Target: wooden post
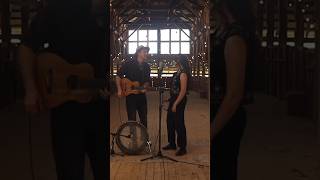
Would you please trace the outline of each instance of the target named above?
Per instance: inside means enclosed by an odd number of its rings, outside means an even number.
[[[279,31],[279,43],[280,51],[279,58],[280,68],[279,77],[280,83],[277,85],[281,86],[279,88],[280,97],[284,97],[285,96],[287,91],[288,91],[287,82],[287,73],[288,66],[287,55],[287,42],[288,20],[287,16],[288,12],[287,10],[288,6],[288,1],[286,0],[280,0],[279,3],[279,22],[280,26]]]
[[[2,23],[1,26],[2,24],[1,30],[2,28],[2,48],[2,55],[0,63],[1,70],[5,62],[3,61],[7,61],[9,57],[10,51],[10,38],[11,34],[10,17],[10,0],[2,0],[2,20],[1,18]]]
[[[319,63],[320,57],[320,12],[319,10],[320,6],[320,2],[317,0],[315,1],[316,5],[316,21],[317,19],[316,26],[316,33],[317,31],[316,38],[316,43],[317,61],[317,68],[316,72],[318,73],[317,76],[317,95],[316,93],[317,99],[317,111],[316,109],[318,122],[317,124],[318,128],[318,141],[320,145],[320,91],[320,61]]]
[[[257,33],[259,37],[260,37],[264,36],[262,34],[262,32],[264,28],[263,29],[264,21],[263,15],[264,13],[264,5],[259,3],[258,2],[256,6],[257,20]],[[263,3],[265,3],[264,1]]]
[[[274,32],[274,20],[275,20],[274,16],[274,12],[275,6],[274,8],[275,0],[268,0],[266,6],[267,13],[266,11],[267,17],[267,35],[266,39],[267,43],[266,53],[267,73],[267,80],[268,78],[267,85],[267,90],[268,94],[275,95],[274,86],[275,79],[274,75],[273,56],[273,52]]]
[[[27,0],[22,2],[21,11],[21,19],[22,23],[21,25],[22,31],[22,35],[26,34],[28,32],[26,32],[28,28],[29,23],[30,9],[30,5],[31,1],[29,0]]]
[[[287,25],[288,27],[287,18],[287,10],[288,4],[287,0],[280,0],[279,2],[280,8],[279,17],[280,21],[280,25],[279,40],[280,40],[279,43],[280,47],[286,47],[287,39]]]
[[[275,0],[268,0],[267,3],[267,45],[269,48],[273,47],[274,35],[274,10]]]
[[[8,85],[8,78],[10,77],[6,77],[7,72],[6,65],[10,57],[10,42],[11,36],[10,15],[10,1],[8,0],[3,0],[0,2],[1,4],[1,9],[2,13],[1,20],[2,38],[2,42],[0,45],[1,52],[0,56],[0,83]],[[10,103],[10,96],[9,98],[7,89],[0,88],[0,100],[1,98],[0,104],[0,108],[4,107]]]
[[[303,47],[304,35],[304,20],[303,16],[304,18],[302,11],[302,1],[297,1],[296,4],[296,46],[299,50]]]

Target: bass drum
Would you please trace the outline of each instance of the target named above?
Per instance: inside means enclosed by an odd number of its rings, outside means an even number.
[[[120,126],[117,132],[116,141],[116,143],[122,152],[129,155],[136,155],[140,154],[145,151],[148,143],[149,137],[147,130],[144,125],[138,122],[134,121],[128,121]]]

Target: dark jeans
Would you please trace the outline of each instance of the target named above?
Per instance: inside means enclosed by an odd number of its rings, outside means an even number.
[[[185,124],[184,113],[187,101],[187,97],[184,98],[179,104],[176,109],[176,113],[172,112],[172,107],[177,97],[171,97],[169,101],[169,104],[167,116],[167,125],[168,141],[170,145],[176,146],[176,132],[177,134],[177,143],[180,149],[181,148],[186,148],[187,143],[186,130]]]
[[[53,151],[56,165],[57,177],[58,180],[84,180],[84,173],[85,153],[89,157],[93,173],[95,180],[105,180],[109,179],[107,171],[109,161],[107,158],[107,141],[108,143],[107,134],[107,105],[106,101],[100,101],[94,103],[82,104],[70,102],[52,110],[51,115],[52,136],[53,146]]]
[[[126,106],[128,118],[128,120],[132,121],[136,121],[136,115],[137,111],[140,119],[140,121],[147,129],[147,99],[145,94],[139,94],[135,95],[130,95],[126,97]]]
[[[240,147],[240,143],[243,135],[246,124],[246,112],[244,108],[239,108],[230,121],[220,133],[216,137],[211,144],[211,163],[213,167],[212,175],[214,180],[237,180],[237,168],[239,151]],[[214,112],[214,118],[216,113]]]

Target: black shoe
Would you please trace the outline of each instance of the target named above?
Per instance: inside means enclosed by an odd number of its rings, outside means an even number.
[[[186,154],[187,152],[185,148],[180,148],[176,153],[175,155],[178,156],[182,156]]]
[[[174,145],[169,144],[161,149],[165,150],[176,150],[176,146]]]

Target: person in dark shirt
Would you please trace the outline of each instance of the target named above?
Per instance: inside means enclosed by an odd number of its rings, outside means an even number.
[[[188,62],[187,56],[182,56],[176,63],[178,69],[176,73],[174,73],[170,90],[170,96],[167,117],[167,124],[168,140],[169,144],[162,148],[165,150],[176,150],[176,131],[177,133],[177,143],[180,149],[176,153],[177,156],[181,156],[187,153],[186,148],[187,144],[187,140],[185,123],[184,114],[187,101],[188,87],[191,81],[191,73],[190,68]]]
[[[149,64],[145,62],[147,60],[149,49],[148,47],[140,46],[137,49],[135,54],[132,60],[126,61],[119,70],[117,74],[116,81],[117,85],[118,95],[120,97],[122,96],[121,81],[122,78],[126,78],[131,81],[135,81],[139,82],[140,86],[142,86],[146,89],[151,85],[151,79],[150,75],[151,71]],[[138,112],[141,123],[147,128],[147,99],[145,94],[146,90],[142,90],[142,93],[138,94],[132,94],[126,97],[126,105],[128,120],[132,121],[136,121],[136,113]]]
[[[48,0],[48,6],[34,17],[22,44],[19,48],[19,59],[21,66],[21,71],[24,82],[25,92],[25,104],[27,112],[38,112],[42,110],[41,96],[39,94],[34,76],[36,70],[34,65],[37,54],[44,52],[54,53],[63,58],[70,64],[88,63],[92,65],[95,71],[95,77],[107,80],[107,57],[105,52],[107,48],[106,31],[107,27],[98,25],[98,19],[94,14],[98,11],[93,11],[91,0]],[[58,180],[84,180],[84,169],[85,155],[87,154],[90,160],[95,180],[105,180],[109,178],[107,172],[108,163],[107,154],[107,111],[108,105],[106,100],[100,99],[87,103],[79,103],[71,101],[65,103],[55,108],[51,109],[51,122],[52,144]]]
[[[255,46],[254,42],[255,36],[254,17],[252,13],[251,5],[249,0],[216,0],[215,5],[215,12],[216,22],[213,45],[212,74],[211,80],[213,85],[213,91],[211,111],[214,114],[211,114],[211,161],[213,169],[212,173],[213,179],[220,180],[237,180],[237,167],[240,144],[246,124],[246,113],[244,106],[252,90],[252,65],[254,58]]]

